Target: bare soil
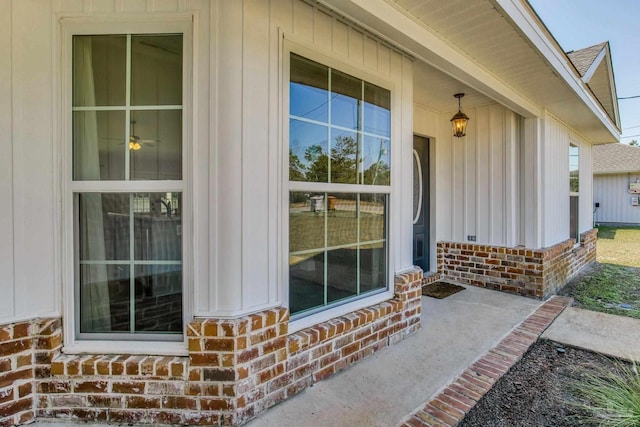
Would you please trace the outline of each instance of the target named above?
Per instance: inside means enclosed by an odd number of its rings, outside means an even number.
[[[586,372],[598,372],[615,369],[615,361],[600,354],[559,344],[546,340],[540,340],[532,346],[522,360],[497,382],[494,386],[466,416],[459,426],[468,427],[572,426],[576,424],[576,420],[589,414],[569,403],[579,401],[571,390],[573,385],[583,377]]]

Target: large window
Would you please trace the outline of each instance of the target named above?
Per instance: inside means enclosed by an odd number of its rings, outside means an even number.
[[[179,34],[124,35],[78,35],[73,37],[72,100],[72,183],[74,209],[76,333],[80,338],[99,339],[155,339],[180,340],[182,335],[182,251],[183,181],[182,172],[183,36]]]
[[[569,166],[570,204],[570,238],[579,241],[579,193],[580,189],[579,174],[579,147],[570,143],[569,152]]]
[[[289,170],[289,307],[292,314],[301,316],[369,294],[386,289],[388,278],[387,214],[390,189],[390,135],[391,119],[389,90],[292,53],[290,59]]]

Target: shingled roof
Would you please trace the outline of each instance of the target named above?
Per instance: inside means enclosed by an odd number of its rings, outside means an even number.
[[[605,42],[589,47],[575,51],[568,52],[567,55],[576,68],[580,75],[584,77],[587,72],[599,54],[605,47],[607,43]]]
[[[610,143],[612,144],[593,145],[593,174],[608,174],[619,173],[640,172],[640,147],[617,143]]]
[[[593,46],[570,52],[566,52],[567,56],[578,72],[585,83],[590,89],[612,120],[619,126],[619,118],[612,64],[610,50],[608,42],[603,42]]]

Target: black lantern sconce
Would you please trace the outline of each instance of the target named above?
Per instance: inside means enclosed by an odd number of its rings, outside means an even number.
[[[468,116],[461,111],[461,107],[460,100],[466,94],[462,93],[458,93],[454,95],[458,100],[459,110],[450,120],[452,124],[453,132],[454,137],[462,137],[466,135],[466,127],[469,120]]]

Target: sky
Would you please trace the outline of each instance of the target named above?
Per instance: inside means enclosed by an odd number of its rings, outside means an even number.
[[[594,45],[609,40],[618,98],[624,97],[639,96],[634,99],[619,99],[618,103],[621,120],[622,133],[621,142],[628,143],[634,139],[640,141],[640,28],[638,24],[640,17],[640,0],[528,0],[565,52],[576,50]]]

